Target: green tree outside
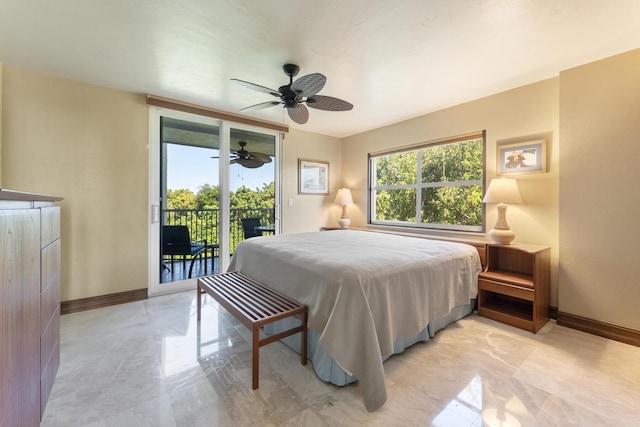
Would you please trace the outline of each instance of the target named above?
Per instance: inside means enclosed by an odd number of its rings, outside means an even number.
[[[167,209],[195,209],[197,201],[196,196],[190,190],[186,189],[181,189],[175,190],[167,189]]]
[[[169,225],[186,225],[189,229],[192,240],[202,240],[206,239],[208,244],[219,242],[219,233],[218,229],[219,219],[219,206],[220,194],[219,187],[205,184],[195,194],[187,189],[167,190],[167,210],[164,224]],[[230,192],[231,223],[230,246],[231,253],[240,241],[244,238],[241,232],[241,214],[246,214],[263,217],[264,222],[273,223],[273,219],[275,204],[275,182],[263,184],[262,188],[250,189],[244,186],[240,187],[234,192]]]

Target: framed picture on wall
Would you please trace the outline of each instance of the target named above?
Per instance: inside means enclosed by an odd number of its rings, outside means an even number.
[[[546,172],[546,140],[542,139],[533,141],[497,146],[497,171],[498,175],[510,175],[530,173],[542,173]]]
[[[299,175],[299,194],[318,194],[325,195],[329,194],[329,163],[327,162],[298,159]]]

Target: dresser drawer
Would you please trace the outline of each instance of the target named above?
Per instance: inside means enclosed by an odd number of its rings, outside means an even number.
[[[59,368],[60,362],[60,341],[58,340],[55,344],[48,362],[41,373],[40,382],[40,419],[44,415],[45,409]]]
[[[40,341],[40,373],[42,374],[45,370],[54,351],[59,351],[59,347],[58,343],[60,336],[60,315],[59,304],[53,315],[42,333]]]
[[[479,276],[478,283],[479,290],[492,292],[517,298],[529,301],[534,301],[535,295],[534,289],[522,287],[507,283],[490,280],[480,277]]]
[[[51,281],[47,287],[42,291],[40,298],[40,329],[41,333],[44,331],[54,313],[58,310],[59,312],[60,300],[60,275],[58,274],[53,281]]]
[[[59,238],[41,250],[41,292],[44,292],[51,282],[52,282],[58,278],[61,268],[61,241]]]
[[[41,226],[40,230],[41,234],[41,248],[45,247],[55,240],[60,238],[60,209],[57,205],[52,207],[43,207],[40,209],[41,215]]]

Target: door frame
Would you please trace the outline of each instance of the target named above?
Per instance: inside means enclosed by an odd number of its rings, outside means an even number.
[[[231,128],[253,131],[275,136],[274,182],[275,186],[275,233],[279,234],[281,227],[281,162],[283,134],[278,131],[181,112],[173,110],[149,106],[149,187],[148,232],[148,296],[154,296],[188,290],[195,290],[197,278],[165,283],[160,283],[160,228],[162,209],[160,198],[160,153],[161,149],[160,132],[160,117],[163,116],[217,126],[220,130],[219,137],[220,144],[219,151],[220,158],[218,183],[220,191],[220,218],[218,234],[220,238],[218,265],[219,272],[226,271],[229,263],[230,255],[229,251],[230,213],[229,198],[230,176],[230,132]]]

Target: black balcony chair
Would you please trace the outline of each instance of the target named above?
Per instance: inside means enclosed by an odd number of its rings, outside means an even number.
[[[206,250],[210,248],[215,251],[218,245],[207,245],[206,240],[191,242],[190,235],[187,226],[172,226],[163,226],[162,245],[162,257],[169,256],[173,267],[174,256],[182,256],[183,268],[186,268],[186,257],[191,255],[191,260],[188,277],[191,278],[193,266],[196,259],[201,258],[204,252],[206,257]],[[206,273],[206,258],[205,260],[205,275]]]
[[[262,236],[262,232],[255,229],[261,225],[261,222],[259,218],[243,218],[242,221],[244,237],[246,239],[254,237]]]

